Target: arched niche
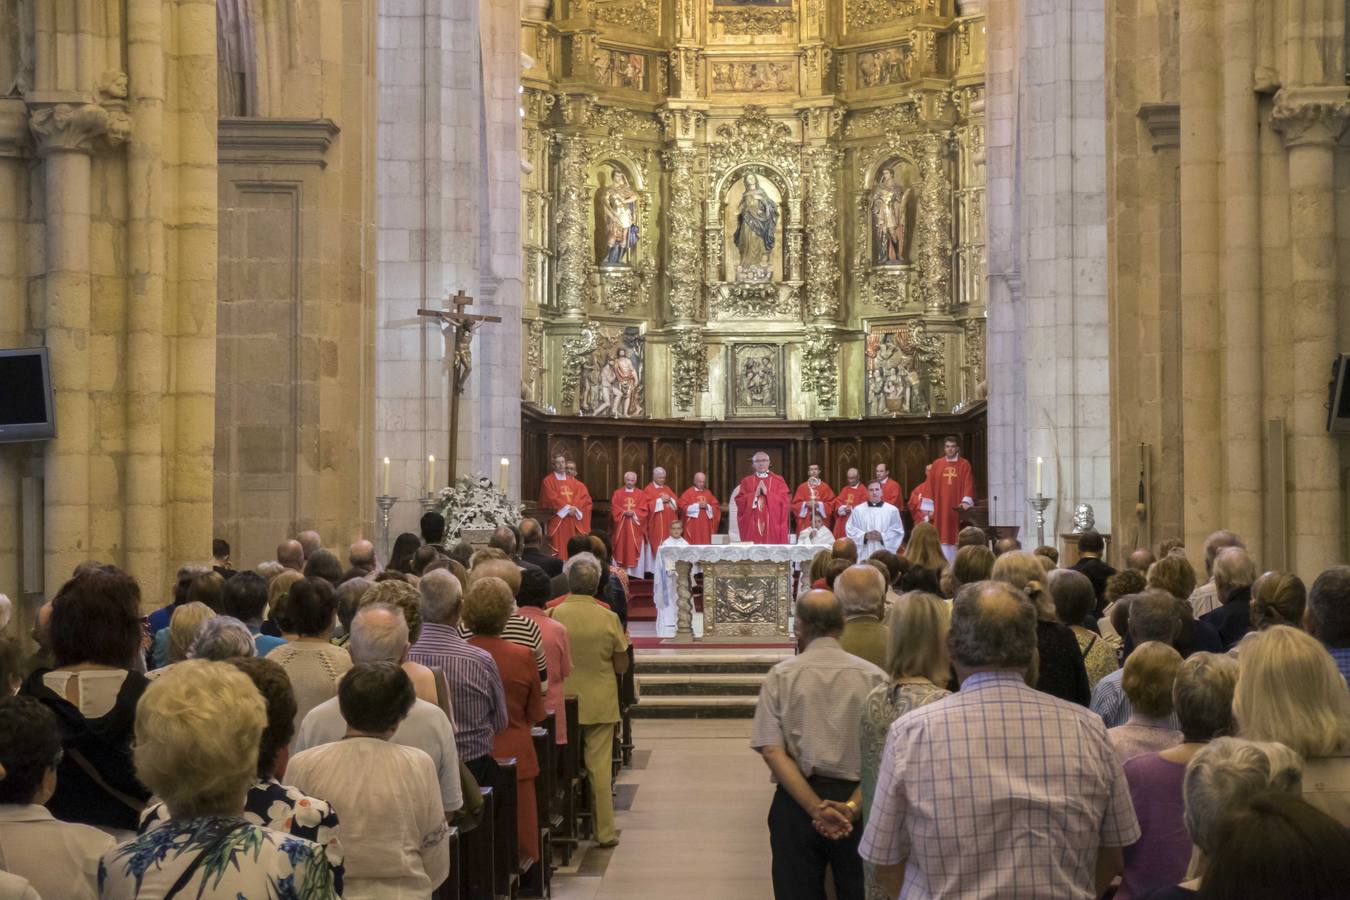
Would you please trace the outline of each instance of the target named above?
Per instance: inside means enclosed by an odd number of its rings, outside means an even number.
[[[593,265],[600,268],[639,268],[642,259],[650,255],[649,242],[653,237],[644,226],[647,187],[643,167],[630,157],[618,154],[609,154],[593,163],[588,170],[588,186],[592,200]]]
[[[789,230],[800,226],[791,220],[790,213],[798,201],[795,183],[774,166],[752,162],[735,166],[724,173],[715,185],[715,195],[718,199],[718,219],[722,232],[722,262],[721,277],[724,282],[755,282],[780,283],[790,279],[787,249]]]
[[[912,264],[914,257],[914,238],[920,182],[920,173],[917,164],[907,156],[898,154],[885,159],[869,171],[864,196],[868,261],[873,266],[903,266]]]

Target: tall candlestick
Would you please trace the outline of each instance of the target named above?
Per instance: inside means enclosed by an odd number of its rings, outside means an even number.
[[[508,494],[509,474],[510,460],[506,457],[502,457],[500,460],[499,489],[503,494]]]
[[[390,485],[390,468],[391,462],[388,456],[383,459],[383,487],[382,494],[388,497]]]
[[[1042,475],[1043,461],[1043,457],[1036,457],[1036,495],[1040,497],[1043,493],[1043,479]]]
[[[435,455],[429,455],[427,463],[427,485],[426,494],[434,494],[435,490],[436,460]]]

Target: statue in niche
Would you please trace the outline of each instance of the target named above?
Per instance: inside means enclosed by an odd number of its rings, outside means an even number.
[[[778,218],[778,207],[774,200],[760,184],[759,177],[754,174],[746,174],[744,181],[744,189],[739,202],[733,241],[738,254],[738,281],[767,281],[772,279],[772,255]]]
[[[902,415],[923,415],[931,409],[931,392],[929,367],[914,344],[907,326],[884,326],[872,330],[865,340],[865,414],[869,416]]]
[[[599,197],[603,234],[601,265],[608,267],[630,266],[634,264],[639,237],[639,227],[637,223],[637,193],[629,186],[626,174],[617,167],[612,167],[609,185],[601,189]]]
[[[870,214],[873,237],[873,262],[878,265],[895,265],[908,262],[907,245],[908,236],[907,217],[914,190],[897,183],[895,167],[887,167],[882,170],[872,192],[870,206]]]

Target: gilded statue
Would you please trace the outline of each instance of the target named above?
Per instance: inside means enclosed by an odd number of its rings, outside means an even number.
[[[746,174],[744,182],[744,191],[740,200],[737,217],[737,224],[733,238],[739,257],[739,266],[743,276],[742,280],[767,280],[772,270],[771,255],[775,245],[775,234],[778,217],[778,209],[776,203],[760,185],[759,178],[754,174]]]
[[[637,223],[637,195],[629,185],[627,177],[623,171],[616,167],[612,171],[609,184],[600,191],[600,202],[604,240],[601,266],[630,266],[634,264],[639,237],[639,227]]]
[[[906,263],[907,213],[914,190],[897,184],[893,167],[881,170],[879,179],[872,192],[870,210],[873,235],[873,257],[875,264],[882,265]]]

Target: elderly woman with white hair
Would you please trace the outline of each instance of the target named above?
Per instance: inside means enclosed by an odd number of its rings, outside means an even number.
[[[1187,766],[1184,778],[1185,829],[1194,847],[1185,881],[1147,893],[1148,900],[1190,900],[1199,896],[1209,858],[1218,848],[1224,823],[1231,813],[1242,808],[1255,796],[1272,792],[1298,795],[1302,779],[1302,763],[1297,753],[1280,743],[1254,741],[1223,737],[1213,741],[1197,752]]]
[[[147,687],[135,714],[135,761],[137,776],[165,803],[170,820],[103,855],[99,876],[103,900],[131,900],[137,898],[336,896],[333,871],[323,848],[316,843],[266,829],[244,818],[245,798],[255,779],[260,742],[267,720],[266,704],[249,677],[227,663],[188,659]]]
[[[1239,674],[1234,699],[1234,713],[1241,736],[1257,740],[1280,741],[1299,753],[1304,759],[1304,799],[1350,828],[1350,694],[1334,660],[1317,639],[1288,625],[1278,625],[1248,636],[1239,655]]]
[[[182,659],[205,659],[213,661],[224,661],[234,658],[257,656],[253,635],[247,625],[234,617],[213,615],[203,603],[189,603],[176,610],[170,627],[171,659],[178,651],[171,648],[186,637],[187,645],[184,655],[164,666],[147,673],[147,678],[154,680],[171,670]],[[192,617],[185,626],[185,633],[179,636],[174,633],[181,617]],[[196,620],[198,608],[206,611],[206,619]]]

